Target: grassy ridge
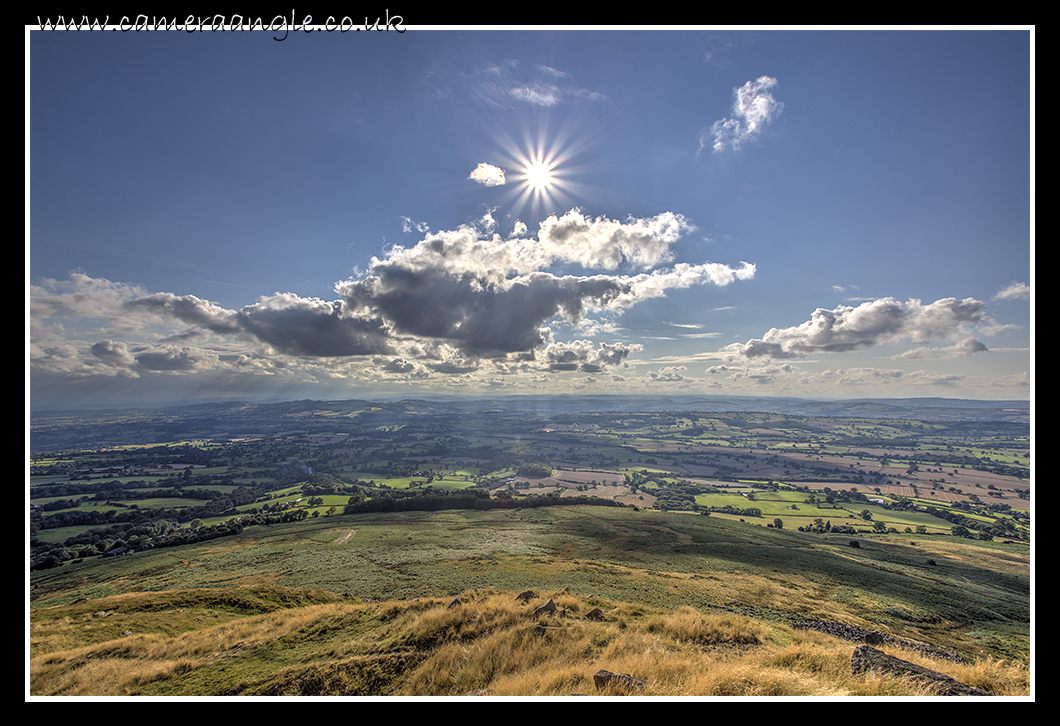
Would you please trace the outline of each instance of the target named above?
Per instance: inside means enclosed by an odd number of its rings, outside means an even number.
[[[962,654],[966,659],[1029,662],[1029,558],[1027,547],[940,537],[860,537],[852,548],[851,539],[772,529],[714,517],[599,507],[558,507],[486,512],[461,510],[325,517],[246,531],[239,536],[119,558],[95,559],[31,574],[31,642],[34,678],[50,669],[56,679],[86,658],[95,663],[107,660],[79,649],[175,648],[177,642],[202,637],[200,631],[268,620],[282,607],[282,620],[333,607],[347,612],[353,602],[390,601],[397,610],[412,608],[413,599],[449,598],[468,592],[570,591],[580,597],[580,613],[596,602],[642,614],[674,615],[689,607],[702,618],[744,618],[769,632],[785,632],[790,621],[810,619],[844,622]],[[388,654],[369,668],[407,672],[412,666],[403,650],[375,645],[366,654]],[[296,667],[277,657],[247,684],[276,683],[280,668]],[[182,688],[208,693],[251,687],[184,679]],[[159,673],[201,669],[203,665],[167,655]],[[115,676],[86,677],[85,693]],[[41,686],[39,693],[65,692],[66,686]],[[403,685],[407,692],[432,691],[424,686]],[[387,640],[386,627],[381,629],[373,638]],[[91,617],[101,610],[118,616]],[[226,649],[202,646],[215,655]]]
[[[666,696],[894,696],[931,695],[924,685],[894,677],[851,675],[850,660],[853,644],[822,633],[799,630],[732,613],[703,612],[688,606],[669,610],[581,596],[569,592],[535,593],[527,599],[493,589],[464,592],[457,602],[444,597],[395,602],[336,602],[334,594],[265,586],[235,591],[133,594],[37,612],[35,632],[77,632],[91,643],[72,648],[40,636],[31,665],[32,695],[175,696],[198,695],[233,696],[458,696],[472,694],[504,696],[564,696],[574,694]],[[990,658],[960,666],[896,647],[884,650],[1000,696],[1024,696],[1030,689],[1026,666]],[[592,674],[601,669],[632,675],[642,682],[633,689],[613,686],[599,691]],[[113,639],[90,632],[98,622],[126,629]],[[558,610],[545,616],[534,612],[549,597]]]

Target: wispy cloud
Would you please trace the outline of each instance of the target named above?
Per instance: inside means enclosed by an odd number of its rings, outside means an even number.
[[[507,108],[520,104],[548,107],[576,101],[605,102],[609,100],[605,93],[581,87],[575,83],[569,74],[561,70],[541,64],[527,64],[510,59],[496,63],[492,63],[476,70],[461,74],[473,98],[485,104],[496,107]]]
[[[716,121],[709,130],[702,132],[699,141],[701,150],[709,145],[716,152],[740,149],[745,144],[756,140],[766,126],[772,123],[783,112],[784,104],[776,100],[770,91],[778,85],[777,79],[767,76],[762,76],[754,81],[749,81],[742,86],[733,90],[733,104],[730,117]]]
[[[1003,289],[994,296],[996,300],[1029,299],[1030,295],[1030,287],[1027,283],[1016,282]]]

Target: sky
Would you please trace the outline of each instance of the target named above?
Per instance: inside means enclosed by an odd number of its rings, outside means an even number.
[[[26,334],[28,398],[33,407],[239,400],[397,398],[436,395],[582,394],[753,395],[835,398],[931,396],[1024,400],[1032,397],[1034,201],[1033,30],[422,29],[411,25],[382,32],[235,32],[27,30],[26,37]]]

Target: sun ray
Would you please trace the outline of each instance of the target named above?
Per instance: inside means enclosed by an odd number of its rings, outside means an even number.
[[[578,204],[576,200],[585,197],[587,189],[573,180],[580,172],[572,161],[586,150],[589,140],[574,141],[569,133],[551,133],[543,126],[538,126],[536,133],[527,130],[520,139],[506,135],[499,141],[505,155],[501,166],[510,171],[506,202],[511,204],[512,218],[532,227],[550,215],[563,215]]]

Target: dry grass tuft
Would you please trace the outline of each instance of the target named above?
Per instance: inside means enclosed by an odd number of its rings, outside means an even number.
[[[366,695],[461,696],[472,693],[502,696],[567,696],[572,694],[662,696],[890,696],[929,695],[924,686],[895,677],[851,675],[850,659],[855,645],[818,632],[800,631],[735,614],[680,607],[672,611],[649,610],[640,605],[605,603],[603,621],[586,616],[598,604],[567,592],[551,594],[557,609],[549,614],[534,614],[548,594],[523,603],[511,592],[485,590],[463,593],[457,602],[443,598],[375,604],[332,603],[301,606],[237,619],[177,634],[147,633],[34,656],[30,665],[32,695]],[[937,662],[927,656],[894,651],[896,655],[1000,695],[1029,695],[1029,671],[1024,664],[987,659],[965,666]],[[630,675],[639,682],[598,690],[592,675],[601,669]],[[49,625],[57,641],[67,642],[58,618]]]

